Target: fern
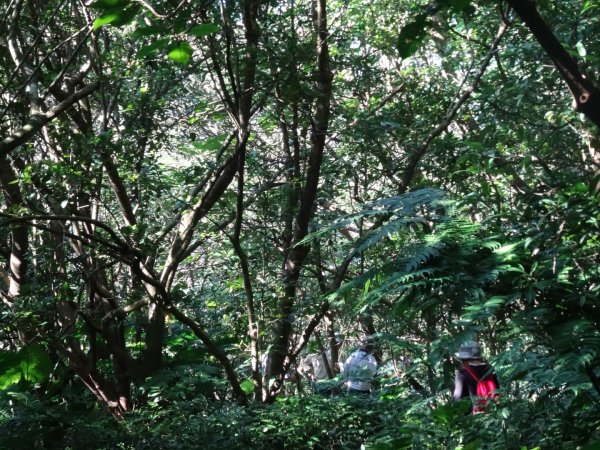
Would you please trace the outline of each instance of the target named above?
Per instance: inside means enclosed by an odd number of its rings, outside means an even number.
[[[505,305],[510,298],[506,296],[493,296],[483,303],[477,302],[474,304],[466,307],[462,316],[462,319],[472,321],[483,320],[493,316],[500,306]]]
[[[347,227],[362,219],[383,218],[386,223],[354,244],[354,253],[358,254],[399,230],[410,225],[423,223],[423,215],[418,213],[418,209],[430,210],[441,204],[446,194],[441,189],[425,188],[416,191],[412,191],[401,195],[378,200],[364,204],[360,211],[340,217],[325,225],[316,224],[317,231],[312,232],[296,245],[303,245],[322,236],[330,234],[339,229]]]
[[[432,259],[440,254],[440,249],[435,247],[429,246],[425,246],[420,249],[410,260],[405,263],[404,272],[410,272],[415,271],[418,267],[425,263],[429,260]]]
[[[12,417],[10,410],[0,407],[0,427],[1,427],[9,421]]]
[[[422,224],[423,219],[419,217],[413,217],[411,218],[402,218],[391,220],[387,223],[374,231],[368,234],[357,242],[353,250],[353,254],[357,255],[372,247],[384,239],[389,237],[403,229],[404,229],[413,224]]]

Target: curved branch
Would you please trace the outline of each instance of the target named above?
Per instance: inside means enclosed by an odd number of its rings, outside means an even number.
[[[93,236],[86,233],[82,236],[71,235],[68,236],[80,240],[86,238],[106,246],[114,250],[122,251],[124,250],[138,257],[144,257],[143,253],[138,249],[131,246],[121,239],[114,230],[103,222],[96,219],[83,216],[57,215],[41,215],[15,216],[0,212],[0,217],[5,218],[0,223],[7,224],[40,221],[66,221],[90,223],[104,230],[112,237],[116,244],[114,244],[96,236]],[[31,225],[40,228],[38,224]]]
[[[246,403],[246,395],[241,388],[238,377],[234,370],[228,357],[218,346],[202,328],[202,327],[193,320],[187,316],[173,305],[171,304],[163,307],[164,310],[172,315],[180,322],[185,325],[187,325],[206,347],[209,352],[220,362],[224,369],[227,378],[233,390],[236,399],[241,403]]]
[[[48,123],[64,112],[74,104],[92,93],[99,88],[99,82],[93,82],[71,95],[47,112],[40,112],[31,116],[28,122],[22,128],[11,135],[3,139],[0,143],[0,157],[6,156],[13,150],[27,142]]]

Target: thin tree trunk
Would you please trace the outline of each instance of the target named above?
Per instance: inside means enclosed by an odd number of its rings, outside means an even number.
[[[256,317],[254,301],[254,294],[247,256],[241,244],[240,239],[244,207],[244,181],[245,159],[245,151],[239,155],[238,170],[238,183],[236,213],[233,238],[231,238],[232,244],[240,262],[246,296],[246,304],[248,327],[248,332],[250,340],[251,366],[251,376],[254,382],[254,390],[256,398],[260,398],[262,390],[262,381],[259,368],[260,364],[259,359],[259,345],[258,338],[259,334],[258,323]]]
[[[600,141],[592,130],[587,130],[588,147],[589,157],[591,162],[590,167],[592,174],[592,183],[593,189],[596,194],[600,194]]]
[[[21,294],[27,272],[27,253],[29,245],[28,230],[26,225],[18,224],[10,232],[11,239],[9,267],[9,286],[7,294],[10,303]],[[5,198],[7,207],[17,207],[22,205],[22,198],[17,176],[13,170],[8,160],[5,156],[0,155],[0,186]]]
[[[22,224],[17,224],[10,232],[10,249],[8,278],[9,280],[7,293],[0,292],[3,301],[9,304],[11,308],[19,297],[25,284],[28,271],[29,231],[26,225]],[[6,156],[0,155],[0,187],[5,198],[7,207],[18,207],[22,205],[22,197],[17,177],[12,168]],[[27,344],[34,335],[34,330],[29,330],[24,327],[18,327],[17,335],[21,344]]]

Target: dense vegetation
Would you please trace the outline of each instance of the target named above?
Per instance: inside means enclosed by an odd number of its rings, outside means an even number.
[[[92,0],[1,0],[0,5],[0,287],[0,448],[18,449],[366,448],[371,449],[596,448],[600,440],[600,204],[600,1],[336,0],[286,1]],[[369,399],[347,396],[337,387],[331,397],[313,393],[310,382],[290,377],[307,354],[333,348],[333,359],[343,361],[365,335],[377,336],[377,354],[384,368]],[[450,401],[458,344],[470,338],[481,342],[501,382],[501,398],[487,414],[465,415],[466,403]],[[343,375],[335,373],[331,384],[338,387]]]

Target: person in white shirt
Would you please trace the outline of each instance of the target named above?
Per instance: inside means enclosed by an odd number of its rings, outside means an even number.
[[[377,371],[378,365],[376,359],[372,353],[373,349],[373,345],[365,345],[354,352],[347,358],[342,367],[342,373],[346,379],[345,386],[349,393],[356,393],[369,394],[373,389],[372,382]]]
[[[330,378],[324,359],[326,359],[333,376],[335,376],[334,369],[332,362],[332,357],[331,350],[329,350],[324,354],[320,352],[307,355],[303,360],[301,365],[299,368],[299,372],[307,378],[313,381],[325,380]]]
[[[319,394],[330,395],[334,392],[338,383],[335,382],[336,368],[332,361],[332,352],[329,350],[324,353],[320,352],[310,354],[304,357],[298,369],[300,375],[310,381],[314,392]]]

